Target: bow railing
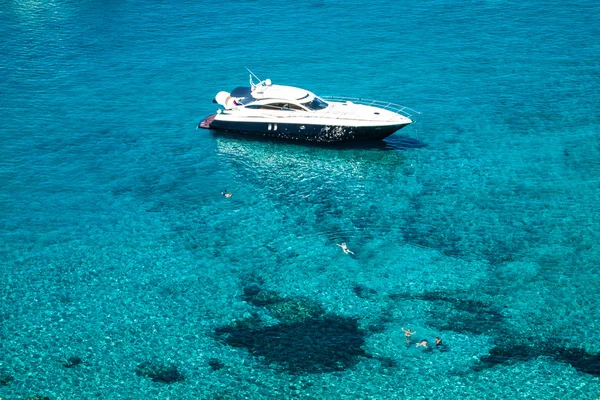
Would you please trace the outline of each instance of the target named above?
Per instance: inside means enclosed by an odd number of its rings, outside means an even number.
[[[389,102],[382,101],[348,97],[342,96],[318,96],[328,102],[333,102],[346,103],[348,102],[367,106],[371,106],[380,108],[403,115],[407,117],[412,119],[413,116],[421,114],[420,112],[405,106]]]

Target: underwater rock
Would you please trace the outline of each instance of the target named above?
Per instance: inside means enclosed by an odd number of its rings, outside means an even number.
[[[66,368],[71,368],[76,366],[82,364],[82,359],[76,356],[72,356],[62,362],[62,366]]]
[[[73,302],[73,300],[69,295],[63,294],[59,294],[61,295],[57,295],[58,299],[59,302],[63,304],[69,304]]]
[[[0,374],[0,386],[6,386],[12,382],[14,381],[14,378],[12,376],[8,375]]]
[[[385,331],[386,329],[386,327],[384,323],[380,321],[376,321],[375,323],[369,324],[366,328],[369,332],[374,333],[380,333]]]
[[[382,367],[387,368],[398,368],[399,366],[398,362],[395,360],[391,358],[387,357],[379,357],[377,358],[376,358],[380,363]]]
[[[225,367],[225,364],[219,360],[215,358],[211,358],[208,362],[209,366],[211,367],[213,371],[216,371],[221,369]]]
[[[269,290],[263,290],[255,285],[251,285],[251,286],[244,288],[244,300],[258,307],[264,307],[270,305],[277,304],[281,302],[285,301],[285,297],[284,297],[275,291]]]
[[[261,289],[260,285],[256,284],[252,284],[248,285],[243,288],[243,297],[245,301],[251,301],[257,294],[261,292],[262,289]]]
[[[176,366],[170,366],[152,363],[153,362],[143,362],[136,367],[136,375],[146,377],[151,379],[152,381],[170,384],[177,382],[182,381],[186,378],[178,370]]]
[[[372,299],[377,293],[376,289],[368,288],[361,284],[357,284],[353,286],[353,291],[359,298],[366,299]]]
[[[574,367],[578,371],[596,376],[600,376],[600,354],[591,354],[582,349],[575,348],[558,347],[560,348],[553,348],[549,349],[548,353],[554,353],[553,357],[558,361],[567,363]]]
[[[243,299],[254,306],[266,308],[271,314],[275,318],[284,323],[290,324],[299,322],[307,318],[315,318],[323,316],[326,312],[320,304],[309,299],[303,298],[292,298],[284,296],[275,291],[262,289],[260,286],[254,284],[244,287]]]
[[[326,373],[337,371],[343,371],[353,367],[364,357],[369,355],[362,348],[365,343],[365,333],[359,328],[357,319],[329,315],[321,318],[307,318],[302,321],[291,324],[280,324],[257,329],[251,326],[246,327],[242,325],[221,327],[215,330],[216,336],[231,347],[246,348],[250,354],[263,358],[267,364],[276,363],[292,374]]]
[[[287,299],[283,301],[275,304],[266,305],[266,309],[270,311],[271,315],[283,323],[291,324],[295,323],[299,323],[308,318],[317,318],[325,315],[325,311],[320,304],[306,299]]]
[[[478,363],[471,368],[475,371],[480,371],[504,364],[511,364],[517,362],[524,362],[535,359],[539,357],[546,357],[551,358],[558,362],[569,364],[578,371],[596,376],[600,376],[600,354],[591,354],[582,349],[558,346],[547,344],[539,344],[535,346],[531,346],[520,344],[515,344],[503,343],[491,349],[487,355],[482,357]]]

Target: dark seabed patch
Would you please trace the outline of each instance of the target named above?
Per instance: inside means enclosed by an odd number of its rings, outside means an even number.
[[[315,373],[324,373],[347,370],[355,366],[364,357],[372,357],[363,350],[365,343],[365,331],[360,328],[357,319],[327,314],[319,304],[308,299],[288,297],[274,291],[264,290],[255,285],[244,288],[244,299],[254,305],[267,309],[280,323],[273,325],[267,325],[256,315],[215,330],[216,338],[232,347],[245,348],[254,356],[262,357],[267,364],[275,363],[290,373],[296,375]]]
[[[136,367],[136,375],[150,378],[154,382],[159,382],[169,384],[182,381],[185,379],[184,375],[180,373],[177,367],[172,365],[164,365],[159,363],[149,362],[143,362]]]
[[[225,366],[225,364],[221,361],[220,360],[215,358],[212,358],[208,360],[208,364],[214,372],[215,371],[220,370],[224,368]]]
[[[463,298],[461,293],[447,293],[435,291],[436,292],[426,292],[422,294],[412,294],[402,293],[389,295],[390,299],[395,301],[402,300],[420,300],[432,303],[432,310],[428,318],[428,324],[439,330],[448,330],[461,333],[484,334],[494,335],[504,331],[504,317],[499,308],[485,302],[471,299]]]
[[[521,344],[501,343],[491,349],[487,355],[480,358],[479,362],[473,366],[473,371],[480,371],[494,367],[498,365],[511,364],[533,360],[539,357],[547,357],[559,362],[568,364],[577,370],[584,373],[593,375],[600,376],[600,354],[593,354],[579,348],[574,348],[549,344],[542,344],[531,346]]]
[[[63,360],[62,363],[61,363],[63,367],[68,368],[72,368],[79,365],[83,362],[81,358],[77,356],[72,356],[68,358]]]
[[[353,291],[358,297],[362,299],[366,299],[370,300],[374,299],[377,294],[377,292],[375,289],[369,288],[364,285],[360,284],[356,284],[352,287]]]
[[[12,376],[4,374],[0,374],[0,386],[6,386],[10,384],[10,383],[14,381],[14,379]]]
[[[474,371],[480,371],[491,368],[497,365],[504,364],[511,364],[517,362],[526,362],[533,358],[535,353],[530,347],[525,345],[516,344],[512,346],[497,346],[492,348],[486,356],[481,357],[478,363],[473,368]]]

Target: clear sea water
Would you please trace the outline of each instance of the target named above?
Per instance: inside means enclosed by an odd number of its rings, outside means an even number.
[[[53,399],[505,399],[595,399],[600,397],[600,5],[597,1],[429,0],[413,3],[376,0],[244,1],[0,1],[0,398],[10,400],[39,395]],[[243,139],[196,129],[197,122],[217,110],[211,101],[216,92],[248,83],[246,67],[276,83],[304,87],[322,95],[342,95],[392,101],[421,111],[417,122],[375,146],[320,147]],[[152,381],[143,364],[150,363],[164,375]],[[355,255],[345,255],[336,244],[346,242]],[[407,344],[402,328],[417,331]],[[234,195],[229,200],[220,195],[224,187]],[[445,346],[434,347],[434,337],[441,337]],[[424,338],[432,349],[415,347]]]

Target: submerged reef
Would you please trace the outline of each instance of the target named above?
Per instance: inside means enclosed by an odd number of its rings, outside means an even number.
[[[0,374],[0,386],[6,386],[9,384],[14,381],[14,378],[12,376],[4,374]]]
[[[244,288],[244,292],[243,299],[254,306],[262,307],[269,311],[270,315],[283,323],[293,323],[302,321],[308,318],[314,318],[324,316],[326,313],[322,306],[318,303],[306,298],[296,298],[284,296],[275,291],[269,290],[263,290],[255,284]]]
[[[546,357],[551,358],[558,362],[567,363],[577,370],[581,372],[597,376],[600,376],[600,354],[592,354],[582,349],[541,343],[534,346],[522,345],[523,344],[500,343],[489,351],[488,355],[482,357],[479,361],[473,368],[474,371],[480,371],[504,364],[512,364],[518,362],[524,362],[533,360],[539,357]]]
[[[136,367],[136,375],[146,377],[151,379],[152,381],[157,382],[165,383],[169,384],[181,381],[185,379],[184,375],[179,372],[176,366],[159,364],[160,363],[147,362],[143,362]]]
[[[525,362],[535,357],[533,351],[529,346],[516,344],[513,346],[497,346],[492,348],[486,356],[481,357],[479,361],[472,369],[477,372],[494,367],[494,366],[507,363],[510,364],[517,362]]]
[[[263,358],[266,363],[278,365],[288,372],[295,375],[341,371],[354,367],[364,357],[371,357],[363,349],[365,342],[365,333],[359,326],[357,319],[328,314],[321,305],[309,299],[288,297],[272,290],[264,290],[255,284],[245,288],[243,298],[249,303],[266,310],[280,322],[274,325],[267,325],[256,315],[216,329],[215,334],[216,338],[229,346],[247,349],[250,354]]]
[[[484,334],[489,334],[493,335],[502,332],[506,329],[504,325],[505,319],[499,308],[485,302],[466,298],[460,293],[447,293],[436,291],[419,294],[410,294],[402,293],[389,295],[390,299],[395,301],[400,300],[418,300],[431,302],[433,306],[430,314],[428,317],[428,324],[437,329],[443,331],[453,331],[461,333]]]
[[[242,347],[248,349],[251,355],[262,357],[269,363],[277,363],[292,374],[320,373],[346,370],[356,365],[366,353],[362,348],[364,344],[364,335],[359,328],[356,320],[337,316],[328,316],[316,318],[308,318],[301,322],[290,324],[280,324],[258,328],[242,324],[218,328],[215,333],[227,344],[233,347]]]
[[[82,364],[82,362],[83,362],[81,358],[76,356],[72,356],[68,358],[64,360],[63,359],[62,365],[63,367],[68,368],[72,368],[78,365]]]
[[[212,358],[208,360],[208,363],[212,370],[215,371],[219,370],[225,367],[225,364],[221,361],[215,358]]]

